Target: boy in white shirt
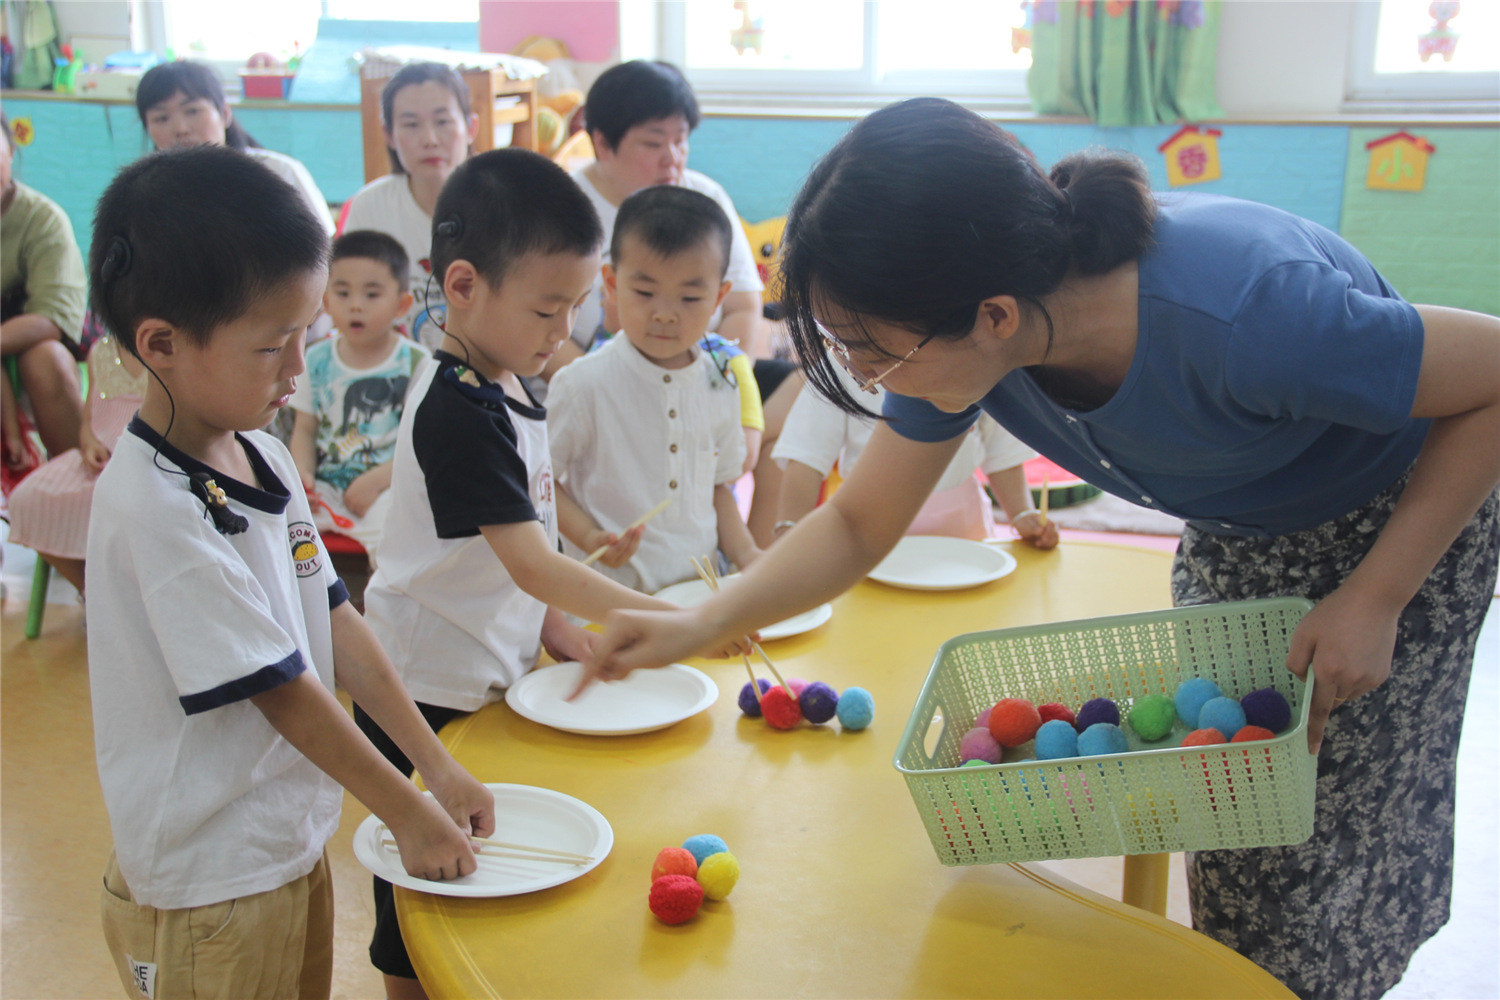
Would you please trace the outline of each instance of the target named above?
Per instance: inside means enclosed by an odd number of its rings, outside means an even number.
[[[290,399],[295,421],[289,446],[305,489],[320,499],[314,522],[319,531],[337,531],[361,543],[374,564],[390,497],[389,490],[396,435],[408,387],[421,362],[430,357],[430,352],[395,328],[411,305],[406,251],[392,236],[375,230],[353,230],[334,240],[324,304],[337,332],[306,351],[307,372]]]
[[[469,835],[493,831],[493,796],[455,763],[428,729],[322,552],[292,458],[279,442],[259,430],[288,400],[302,368],[302,344],[326,283],[327,235],[293,190],[260,164],[227,147],[202,146],[150,155],[123,169],[98,203],[90,269],[94,311],[152,374],[142,405],[97,484],[89,532],[90,674],[98,768],[114,839],[101,899],[106,940],[126,989],[154,997],[329,996],[332,970],[332,899],[324,847],[339,822],[343,785],[388,824],[410,874],[448,879],[476,868]],[[377,752],[334,699],[335,678],[409,753],[437,798],[424,796]]]
[[[599,267],[600,224],[586,197],[556,164],[534,153],[512,148],[480,153],[455,169],[442,190],[433,216],[432,258],[448,307],[442,346],[413,382],[398,433],[389,513],[379,566],[365,593],[370,622],[433,727],[503,696],[504,690],[537,664],[543,645],[558,660],[581,659],[589,634],[568,622],[563,611],[596,621],[615,608],[671,610],[673,606],[625,588],[557,551],[557,523],[545,411],[531,396],[521,379],[538,374],[564,340]],[[392,995],[410,996],[420,989],[399,932],[389,884],[375,879],[376,929],[370,952]],[[383,734],[358,711],[355,717],[378,744]]]
[[[759,554],[738,509],[730,486],[741,475],[746,440],[741,432],[739,399],[726,363],[701,346],[710,318],[732,286],[725,276],[731,240],[731,223],[713,199],[686,188],[664,185],[641,190],[623,201],[611,238],[610,262],[602,266],[604,291],[621,322],[622,334],[557,373],[550,386],[548,425],[558,483],[558,513],[566,552],[578,558],[608,545],[601,562],[608,576],[648,593],[695,576],[689,558],[720,551],[742,569]],[[648,524],[625,535],[627,526],[665,499],[672,502]]]

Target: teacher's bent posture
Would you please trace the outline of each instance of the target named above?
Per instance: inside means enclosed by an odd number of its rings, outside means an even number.
[[[691,611],[613,614],[588,666],[601,679],[666,663],[817,604],[853,585],[895,545],[981,409],[1034,448],[1106,491],[1188,520],[1171,576],[1178,605],[1299,594],[1317,603],[1295,632],[1287,669],[1317,674],[1308,738],[1319,759],[1316,834],[1302,846],[1200,852],[1187,857],[1194,926],[1257,962],[1304,998],[1377,998],[1399,980],[1413,951],[1448,920],[1452,870],[1455,760],[1476,637],[1494,591],[1500,535],[1500,319],[1456,309],[1407,304],[1354,247],[1323,227],[1267,206],[1221,197],[1152,193],[1138,161],[1104,152],[1070,155],[1047,174],[1007,132],[952,103],[921,98],[888,107],[862,121],[814,168],[792,209],[782,250],[789,324],[814,386],[846,410],[859,405],[833,376],[832,356],[864,384],[886,386],[885,418],[846,484],[748,570],[742,583]]]

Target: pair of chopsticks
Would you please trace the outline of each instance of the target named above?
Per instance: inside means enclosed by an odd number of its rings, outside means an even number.
[[[478,855],[544,862],[578,864],[593,862],[593,857],[577,853],[502,841],[490,838],[470,837]],[[387,826],[382,824],[378,828],[383,831],[382,846],[395,847],[396,843]]]
[[[672,498],[668,497],[662,501],[641,517],[626,527],[620,534],[622,535],[631,530],[644,524],[665,510],[672,503]],[[610,545],[603,545],[590,553],[583,559],[583,565],[587,566],[598,560],[608,549]]]
[[[695,557],[690,557],[690,562],[697,573],[709,588],[711,592],[717,593],[720,588],[720,580],[710,557],[704,556],[701,561]],[[750,640],[751,646],[788,695],[796,696],[758,642]],[[743,661],[750,679],[750,688],[758,703],[763,698],[748,655],[742,653]]]

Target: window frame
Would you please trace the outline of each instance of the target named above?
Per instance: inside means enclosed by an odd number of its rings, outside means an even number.
[[[1460,102],[1481,102],[1492,109],[1500,106],[1500,73],[1480,71],[1433,73],[1414,72],[1392,73],[1377,72],[1375,68],[1379,23],[1382,5],[1379,1],[1355,4],[1351,29],[1345,97],[1346,108],[1367,104],[1448,105]]]

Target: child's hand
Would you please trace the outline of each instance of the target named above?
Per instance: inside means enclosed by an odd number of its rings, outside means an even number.
[[[467,820],[460,826],[434,798],[421,796],[416,809],[389,820],[387,824],[395,838],[405,871],[415,877],[432,880],[452,879],[472,873],[476,868],[474,849],[469,839],[471,827]],[[488,815],[489,829],[493,830],[493,803],[491,798]]]
[[[344,491],[344,506],[356,517],[363,517],[374,503],[389,485],[389,474],[381,475],[372,468],[354,479]]]
[[[646,528],[642,525],[630,529],[619,535],[599,529],[590,534],[587,545],[582,547],[588,552],[592,552],[606,546],[604,554],[596,560],[611,568],[619,568],[627,564],[637,551]]]
[[[1058,545],[1060,538],[1056,523],[1050,520],[1044,520],[1038,511],[1029,510],[1012,520],[1012,526],[1023,542],[1041,550],[1050,550]]]
[[[309,494],[316,493],[315,475],[305,472],[299,471],[299,476],[305,492]]]
[[[488,837],[495,831],[494,801],[492,792],[455,761],[450,769],[429,779],[428,774],[423,776],[434,796],[443,807],[450,819],[461,829],[476,837]]]
[[[85,465],[96,473],[101,472],[111,455],[110,449],[101,442],[90,437],[80,443],[80,451]]]
[[[541,636],[543,647],[552,658],[559,662],[583,662],[589,655],[594,634],[568,621],[563,613],[554,608],[549,607],[544,620]]]

